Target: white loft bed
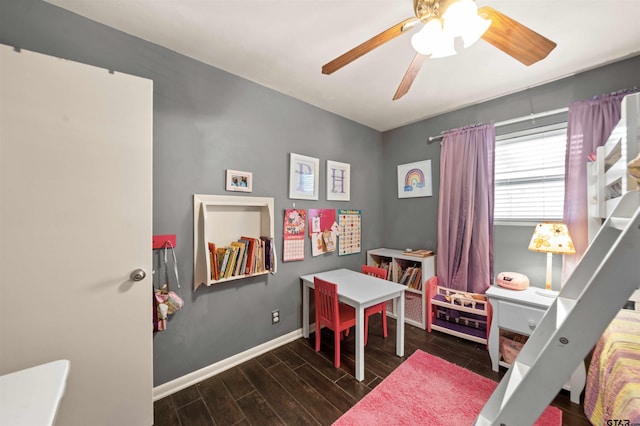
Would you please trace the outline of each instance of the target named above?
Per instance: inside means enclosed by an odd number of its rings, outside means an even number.
[[[620,314],[620,310],[640,284],[637,261],[640,250],[640,191],[635,190],[637,183],[627,172],[627,163],[639,154],[640,94],[624,97],[622,104],[622,118],[613,133],[609,146],[599,150],[597,162],[588,165],[588,183],[590,226],[590,245],[563,287],[533,331],[527,341],[483,408],[473,425],[479,426],[505,424],[532,424],[553,398],[552,390],[559,390],[570,375],[603,335],[616,335],[621,328],[638,344],[626,354],[635,368],[640,357],[640,335],[624,323],[630,316],[634,322],[639,315],[631,311]],[[622,419],[630,424],[640,424],[640,388],[635,386],[640,378],[640,368],[629,370],[628,363],[612,365],[611,359],[620,359],[620,353],[611,358],[603,358],[596,354],[596,364],[587,377],[589,417],[596,420],[596,424],[607,424],[614,419]],[[609,380],[598,380],[603,372],[611,372],[612,368],[627,373],[613,377]],[[614,161],[614,149],[619,149],[619,158]],[[619,192],[613,187],[619,179]],[[615,399],[602,401],[602,395]],[[598,164],[603,165],[599,172],[595,169]],[[608,331],[613,319],[616,323]],[[602,195],[608,189],[609,195]],[[619,385],[626,387],[613,389]]]
[[[640,329],[640,288],[630,298],[635,311],[623,310],[614,318],[594,349],[588,372],[584,404],[585,414],[593,424],[602,424],[613,418],[627,418],[633,423],[640,420],[640,392],[628,390],[635,387],[640,373],[640,367],[635,360],[640,358],[640,341],[636,337],[627,342],[623,336],[636,336]],[[627,164],[637,157],[640,150],[640,93],[625,96],[622,102],[622,117],[605,144],[597,149],[595,161],[588,164],[589,236],[591,241],[602,225],[602,221],[608,217],[620,200],[623,194],[631,190],[639,189],[637,180],[628,173]]]
[[[588,170],[589,230],[591,240],[600,227],[603,220],[607,218],[625,192],[636,189],[636,180],[628,174],[627,164],[640,153],[640,93],[635,93],[624,97],[622,101],[622,113],[621,118],[606,143],[597,149],[595,161],[587,164]]]
[[[597,148],[595,161],[587,163],[589,215],[588,225],[589,231],[589,240],[592,240],[600,228],[603,222],[610,214],[620,200],[623,194],[631,190],[639,189],[637,180],[629,174],[627,166],[630,161],[637,157],[640,152],[640,92],[625,96],[622,101],[621,108],[621,118],[608,139],[603,146]],[[632,295],[631,300],[635,305],[636,309],[640,310],[640,289]]]

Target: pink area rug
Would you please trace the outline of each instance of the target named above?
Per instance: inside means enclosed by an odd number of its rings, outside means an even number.
[[[422,351],[418,350],[354,406],[335,422],[333,426],[388,425],[472,425],[497,385],[497,382]],[[535,424],[539,426],[561,426],[562,413],[559,408],[548,406]]]

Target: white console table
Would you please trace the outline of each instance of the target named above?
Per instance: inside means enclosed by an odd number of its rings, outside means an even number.
[[[544,315],[546,311],[555,299],[540,295],[536,293],[536,287],[530,287],[523,291],[505,289],[497,286],[491,286],[486,293],[493,310],[491,325],[488,342],[488,347],[493,371],[499,371],[499,365],[510,367],[507,363],[500,361],[499,344],[500,328],[527,336],[531,334]],[[570,400],[575,403],[580,403],[580,395],[585,386],[586,378],[586,369],[582,361],[571,376],[568,384],[563,387],[570,391]]]

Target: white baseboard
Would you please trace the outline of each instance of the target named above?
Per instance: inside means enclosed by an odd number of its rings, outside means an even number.
[[[153,388],[153,402],[177,392],[201,381],[216,375],[262,354],[302,337],[302,328],[294,331],[230,357],[198,370]]]

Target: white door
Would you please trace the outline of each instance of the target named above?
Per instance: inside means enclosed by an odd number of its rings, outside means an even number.
[[[149,425],[153,423],[152,383],[151,236],[152,200],[152,81],[27,51],[16,52],[8,46],[0,45],[0,340],[0,375],[58,359],[70,359],[69,377],[55,425]],[[145,270],[147,277],[135,283],[129,275],[138,268]]]

